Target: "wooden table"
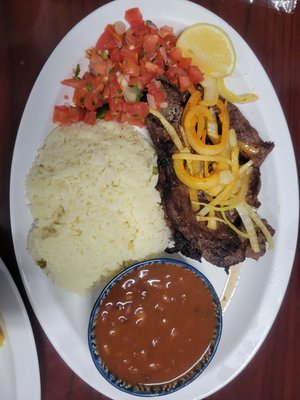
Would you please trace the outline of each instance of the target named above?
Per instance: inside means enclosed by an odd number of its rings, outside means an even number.
[[[0,255],[12,274],[25,301],[35,334],[40,366],[42,400],[97,400],[106,398],[81,381],[63,361],[49,342],[38,322],[26,297],[15,259],[10,229],[9,208],[9,185],[10,169],[14,144],[21,116],[31,89],[43,65],[54,48],[67,32],[81,19],[108,1],[84,0],[2,0],[0,6],[0,159]],[[296,153],[300,150],[299,134],[300,130],[299,104],[300,88],[300,48],[299,44],[300,32],[300,4],[292,14],[281,13],[270,7],[259,4],[267,2],[257,0],[252,4],[245,0],[233,0],[229,1],[215,0],[198,0],[197,3],[207,8],[224,19],[236,29],[252,48],[262,63],[274,86],[283,108],[290,130]],[[300,397],[300,342],[299,338],[300,326],[300,252],[298,249],[291,278],[286,295],[278,316],[266,340],[258,353],[243,372],[236,379],[209,399],[213,400],[277,400],[292,400]]]

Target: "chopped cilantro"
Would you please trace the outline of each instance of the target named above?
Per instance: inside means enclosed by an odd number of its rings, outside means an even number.
[[[145,51],[143,47],[142,47],[139,53],[139,59],[143,59],[145,55]]]
[[[109,108],[107,103],[104,104],[96,110],[96,118],[101,119],[103,118],[108,109]]]
[[[86,89],[90,92],[94,91],[93,90],[93,87],[91,83],[87,83],[86,85]]]
[[[42,259],[37,260],[37,265],[42,269],[46,268],[47,266],[47,262],[46,260],[42,258]]]
[[[143,92],[141,88],[137,85],[134,85],[134,88],[136,92],[136,96],[135,100],[136,102],[140,102]]]
[[[109,58],[109,50],[104,50],[101,52],[101,56],[103,60],[108,60]]]
[[[80,71],[80,66],[81,65],[77,64],[74,72],[74,78],[80,80],[78,79],[82,79],[79,77]]]
[[[153,175],[158,175],[158,173],[159,171],[157,166],[154,166],[152,171]]]

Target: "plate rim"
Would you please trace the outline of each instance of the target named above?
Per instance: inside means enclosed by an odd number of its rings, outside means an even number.
[[[291,154],[293,154],[293,159],[289,161],[296,167],[295,156],[291,138],[284,114],[277,96],[271,82],[261,64],[250,47],[238,33],[224,20],[204,7],[186,0],[176,0],[173,2],[181,6],[188,5],[192,8],[203,11],[218,21],[222,21],[223,25],[230,28],[235,33],[246,48],[252,55],[262,71],[265,75],[267,88],[273,93],[274,97],[273,102],[281,114],[282,122],[285,126],[285,130],[288,132],[287,145]],[[257,352],[271,328],[277,315],[287,288],[293,266],[297,242],[297,234],[289,253],[288,262],[291,266],[289,272],[285,277],[285,281],[281,289],[282,289],[272,317],[269,319],[263,334],[257,343],[247,361],[231,375],[232,376],[209,392],[205,393],[205,396],[211,395],[226,385],[238,375],[248,364]],[[146,2],[142,0],[133,1],[116,0],[113,2],[108,3],[101,7],[97,8],[91,13],[78,22],[65,36],[50,55],[39,75],[34,85],[23,113],[16,141],[15,148],[16,149],[18,144],[19,134],[22,130],[22,124],[25,113],[33,91],[45,67],[55,52],[64,42],[66,38],[72,36],[75,30],[80,28],[81,24],[84,25],[89,18],[97,13],[101,10],[107,9],[111,7],[116,7],[116,3],[124,11],[131,4],[142,6]],[[12,186],[10,190],[11,213],[12,229],[14,245],[19,267],[24,285],[31,304],[37,316],[39,316],[39,312],[35,304],[33,303],[25,272],[22,266],[22,257],[18,257],[18,252],[16,240],[16,226],[13,212],[14,206],[13,191]],[[73,371],[89,384],[90,384],[77,370],[70,366],[67,355],[59,347],[59,343],[51,340],[56,350]],[[298,232],[299,214],[299,202],[296,198],[294,205],[297,211],[297,220],[293,230]],[[15,156],[15,149],[14,151],[11,175],[11,183],[15,175],[14,164]],[[292,179],[298,184],[297,170],[294,167]],[[47,336],[49,337],[43,325],[42,326]],[[193,397],[199,399],[204,397]],[[154,2],[159,3],[155,0]]]
[[[35,337],[26,307],[19,291],[14,281],[10,272],[0,257],[0,273],[4,280],[0,282],[0,288],[6,286],[10,296],[6,300],[15,307],[15,310],[18,314],[18,323],[21,323],[22,327],[22,344],[15,343],[15,347],[11,352],[14,365],[16,388],[16,400],[37,400],[41,398],[41,388],[39,362]],[[29,362],[30,372],[34,379],[27,380],[23,378],[24,371],[19,365],[19,357],[26,359],[26,363],[27,365]],[[0,309],[1,318],[5,326],[5,333],[13,328],[12,324],[8,320]],[[12,348],[13,344],[10,342],[11,338],[9,337],[4,339],[4,347],[5,345],[5,341],[8,341],[7,345]],[[16,359],[16,353],[20,353],[20,355]],[[26,342],[27,346],[24,346],[24,342]],[[22,353],[27,353],[22,355]]]

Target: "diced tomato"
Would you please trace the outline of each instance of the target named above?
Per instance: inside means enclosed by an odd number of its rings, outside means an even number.
[[[84,98],[84,107],[89,111],[93,111],[102,106],[103,102],[100,100],[99,93],[86,93],[85,97]]]
[[[166,49],[170,49],[174,47],[176,44],[177,39],[172,29],[170,30],[169,31],[167,26],[164,33],[162,27],[158,32],[159,37],[160,35],[161,41],[161,45],[163,45]]]
[[[170,81],[174,84],[178,86],[180,91],[185,91],[191,84],[192,83],[187,72],[186,71],[175,64],[170,67],[166,73],[167,76]]]
[[[83,80],[88,80],[93,78],[92,73],[91,75],[90,71],[87,71],[83,74],[82,79]]]
[[[100,75],[104,77],[108,75],[109,71],[109,70],[112,66],[112,64],[110,60],[103,60],[102,57],[96,54],[93,54],[90,59],[89,65],[89,69],[92,75],[96,75],[94,76]]]
[[[54,107],[53,118],[53,123],[69,124],[78,122],[83,120],[85,115],[85,111],[77,107],[69,106],[61,105],[63,106],[56,106]]]
[[[133,117],[135,116],[130,116],[128,121],[131,125],[140,127],[144,127],[145,125],[145,121],[138,118]]]
[[[128,86],[132,87],[136,87],[140,89],[141,90],[142,90],[142,86],[140,76],[138,77],[130,77],[129,81],[128,82]]]
[[[174,84],[177,84],[178,78],[179,76],[183,74],[184,71],[180,69],[177,65],[171,65],[167,71],[166,70],[166,75],[169,80]]]
[[[157,109],[158,108],[160,107],[162,103],[166,101],[166,93],[162,90],[161,85],[157,82],[152,82],[147,85],[148,94],[152,95]]]
[[[174,62],[176,63],[181,60],[183,56],[182,55],[182,50],[179,48],[175,47],[171,49],[169,55],[170,55],[170,59]]]
[[[165,38],[165,37],[170,35],[174,35],[173,30],[173,28],[169,26],[165,25],[163,26],[158,29],[158,34],[161,38]]]
[[[88,73],[84,74],[84,75],[82,79],[75,79],[75,78],[63,80],[61,83],[67,86],[73,87],[75,89],[99,90],[103,90],[103,85],[102,78],[100,77],[95,77]]]
[[[62,84],[73,88],[75,89],[80,88],[84,88],[86,84],[83,79],[79,79],[72,78],[68,79],[64,79],[63,81],[61,81]]]
[[[125,103],[123,107],[124,112],[126,112],[132,117],[141,120],[145,118],[149,113],[149,108],[147,103],[143,102],[133,102],[129,103]]]
[[[123,105],[125,101],[122,95],[122,89],[119,84],[116,76],[112,76],[109,83],[109,91],[108,98],[109,110],[112,112],[118,113],[122,111],[123,109]]]
[[[182,52],[180,48],[175,47],[170,50],[170,57],[172,61],[176,63],[179,67],[187,71],[191,63],[191,58],[184,57],[182,56]]]
[[[118,63],[122,61],[121,56],[120,50],[119,48],[115,48],[110,51],[110,59],[113,65]]]
[[[153,33],[151,28],[144,22],[141,24],[139,24],[131,27],[132,34],[137,38],[141,39],[143,44],[143,40],[145,36],[151,34],[149,33]]]
[[[149,94],[153,95],[156,92],[158,87],[158,83],[154,82],[150,82],[152,83],[147,84],[146,88],[147,88]]]
[[[140,60],[141,73],[140,74],[140,81],[143,88],[155,78],[156,74],[147,70],[145,64],[145,60]]]
[[[143,17],[138,7],[134,7],[125,11],[125,19],[132,27],[135,26],[142,24],[143,24]]]
[[[115,116],[108,110],[105,114],[103,118],[104,121],[110,121],[115,119]]]
[[[122,65],[123,72],[125,75],[129,75],[131,77],[138,77],[140,74],[140,66],[132,60],[128,59],[130,60],[124,60],[123,64]]]
[[[86,91],[84,89],[78,88],[76,89],[75,90],[73,96],[73,101],[75,105],[81,108],[84,108],[84,100],[86,93]]]
[[[191,65],[191,59],[182,56],[181,50],[176,47],[176,37],[171,26],[157,27],[154,23],[144,20],[139,8],[135,7],[125,11],[125,18],[130,26],[127,30],[124,23],[108,24],[99,38],[94,49],[90,53],[88,70],[79,78],[78,70],[73,78],[65,79],[62,83],[74,89],[73,102],[77,107],[63,106],[57,106],[54,111],[53,118],[56,122],[65,123],[77,122],[83,120],[87,123],[91,124],[95,123],[97,115],[97,109],[107,103],[108,107],[103,120],[115,120],[141,126],[145,125],[145,118],[149,111],[149,106],[154,107],[159,110],[166,100],[166,94],[156,77],[165,77],[182,91],[188,90],[189,85],[199,83],[203,78],[202,73],[198,67]],[[128,102],[128,95],[125,99],[123,90],[119,83],[120,78],[127,80],[129,86],[136,88],[137,98],[145,92],[149,103],[144,102]]]
[[[101,36],[99,38],[96,44],[95,49],[96,51],[101,50],[111,50],[117,48],[119,48],[122,44],[122,36],[117,34],[113,25],[112,24],[108,24],[105,29]]]
[[[93,80],[88,81],[83,79],[82,82],[84,85],[81,89],[81,87],[75,89],[73,97],[73,101],[78,107],[88,109],[86,110],[92,111],[96,109],[102,105],[102,101],[101,101],[103,97],[101,93],[104,87],[103,83],[99,80],[99,76]]]
[[[144,87],[149,83],[155,78],[155,74],[154,74],[150,72],[147,72],[146,70],[142,72],[140,80],[142,87]]]
[[[86,78],[81,80],[83,81],[81,82],[85,85],[81,87],[88,92],[92,92],[93,93],[97,92],[102,91],[104,87],[103,78],[104,77],[99,76],[93,77],[91,74],[90,76],[86,76]]]
[[[145,52],[145,56],[150,59],[151,58],[155,55],[158,49],[159,43],[159,37],[157,34],[153,34],[145,37],[143,44],[143,47]]]
[[[88,124],[90,125],[94,125],[96,122],[96,111],[87,111],[84,117],[83,121]]]
[[[117,79],[117,76],[115,75],[111,75],[110,78],[108,86],[109,88],[109,95],[113,97],[120,97],[122,94],[122,89]]]
[[[105,100],[108,100],[110,93],[110,87],[107,85],[106,85],[103,90],[102,95],[103,102],[105,102]]]
[[[191,64],[192,59],[191,58],[183,57],[177,62],[179,63],[177,63],[179,67],[187,71],[188,71],[189,68]]]
[[[163,74],[163,70],[156,64],[149,61],[146,61],[145,64],[145,69],[149,72],[156,75],[161,75]]]
[[[193,65],[189,67],[188,72],[191,82],[195,84],[200,83],[204,78],[202,73],[198,66]]]
[[[117,117],[117,121],[121,123],[129,122],[129,115],[125,112],[120,112]]]
[[[121,58],[123,62],[122,63],[122,72],[126,75],[128,75],[134,77],[138,77],[140,74],[140,67],[138,63],[138,55],[137,51],[131,50],[127,48],[121,50]]]
[[[142,47],[143,43],[143,37],[145,36],[138,35],[134,32],[132,28],[129,28],[126,32],[124,38],[124,43],[128,48],[132,48],[136,50],[136,51],[140,51]]]
[[[167,62],[167,57],[166,55],[162,49],[162,47],[161,46],[155,57],[154,61],[160,68],[164,69],[165,66]]]
[[[182,92],[186,91],[190,86],[192,83],[188,75],[182,75],[178,77],[179,90]]]
[[[131,60],[135,62],[136,63],[138,63],[138,53],[135,49],[133,50],[130,49],[126,47],[124,49],[123,47],[120,51],[121,60],[123,61],[127,60]]]
[[[110,97],[108,100],[109,108],[112,113],[116,113],[116,114],[122,111],[123,110],[123,106],[125,102],[122,98]]]

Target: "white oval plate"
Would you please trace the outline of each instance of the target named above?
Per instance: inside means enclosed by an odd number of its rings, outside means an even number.
[[[84,51],[94,44],[107,23],[123,19],[126,8],[139,6],[145,19],[150,19],[158,25],[170,24],[177,32],[191,24],[202,21],[220,25],[230,36],[236,49],[238,59],[235,72],[228,82],[231,88],[239,92],[254,91],[259,95],[259,102],[239,107],[254,127],[258,129],[263,139],[276,142],[275,148],[262,167],[261,213],[276,230],[275,249],[267,254],[258,262],[246,261],[243,266],[238,287],[224,317],[223,335],[215,358],[200,377],[182,390],[164,397],[176,399],[203,399],[231,381],[247,364],[257,351],[265,338],[276,316],[284,296],[292,268],[296,245],[298,222],[298,186],[294,153],[287,125],[275,92],[264,70],[254,54],[242,38],[225,22],[214,14],[195,4],[184,0],[165,1],[161,0],[123,0],[110,3],[98,9],[84,19],[71,30],[59,44],[46,63],[39,76],[29,97],[19,129],[14,152],[11,179],[11,220],[15,251],[24,283],[33,308],[47,336],[66,363],[85,381],[100,392],[115,400],[133,398],[113,387],[98,374],[92,362],[87,345],[87,329],[89,315],[97,293],[83,299],[54,287],[40,269],[35,266],[26,249],[27,235],[32,223],[32,218],[27,204],[24,182],[38,149],[54,126],[51,120],[54,105],[64,103],[63,95],[67,92],[58,82],[70,76],[73,67],[79,62],[83,70],[86,65]],[[226,276],[224,271],[205,262],[201,264],[188,259],[211,280],[220,296],[226,281]]]
[[[4,336],[4,341],[3,345],[0,349],[0,398],[4,400],[40,400],[40,381],[39,366],[34,338],[30,322],[24,304],[16,286],[9,272],[0,258],[0,323]]]

